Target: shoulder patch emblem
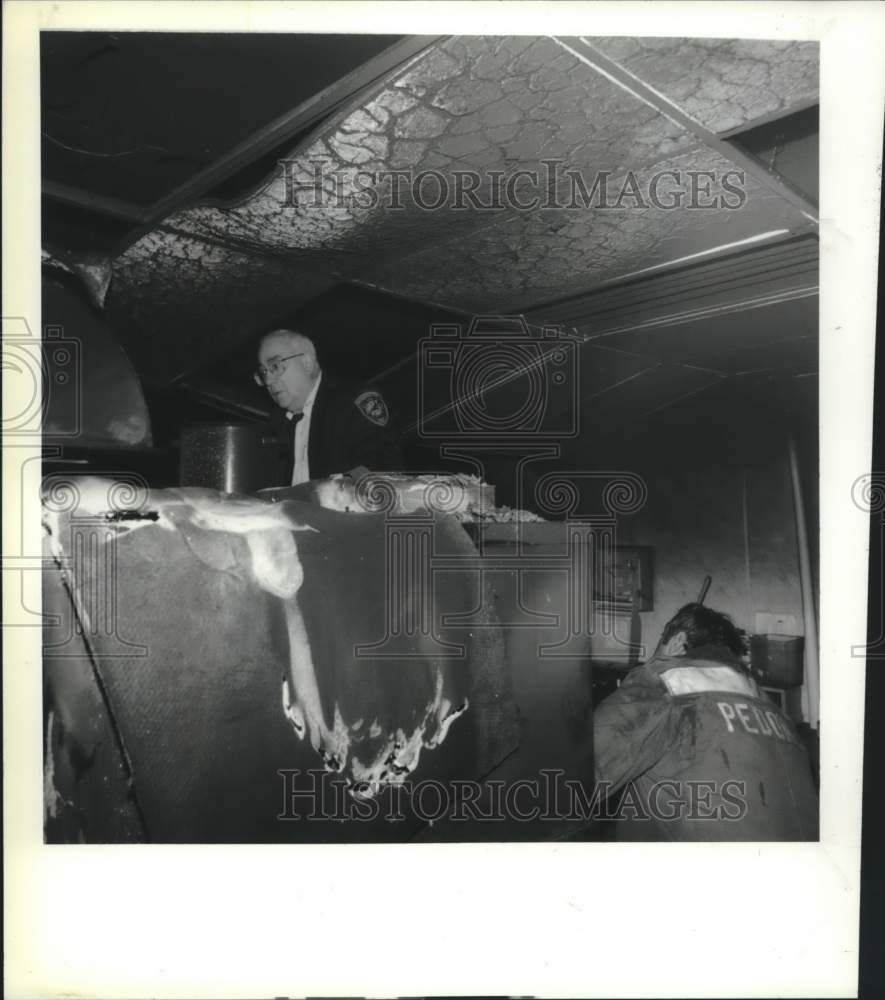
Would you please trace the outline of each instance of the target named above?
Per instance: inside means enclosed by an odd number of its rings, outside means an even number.
[[[368,391],[361,394],[353,401],[367,419],[379,426],[386,426],[389,420],[389,411],[383,398],[377,391]]]

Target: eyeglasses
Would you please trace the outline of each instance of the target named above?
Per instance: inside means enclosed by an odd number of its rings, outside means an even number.
[[[270,360],[266,366],[260,364],[257,369],[252,375],[257,385],[264,385],[269,377],[277,378],[285,369],[285,362],[291,359],[304,356],[304,352],[280,358],[274,358]]]

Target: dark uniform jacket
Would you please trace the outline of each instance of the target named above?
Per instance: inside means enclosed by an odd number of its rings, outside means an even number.
[[[620,840],[816,840],[818,836],[818,802],[807,752],[791,720],[760,690],[727,649],[712,647],[676,657],[659,656],[628,674],[620,688],[599,705],[594,715],[594,754],[597,781],[608,783],[600,788],[600,794],[625,788],[618,810]]]
[[[389,409],[380,393],[340,381],[324,372],[312,408],[308,446],[309,473],[312,480],[325,478],[336,473],[345,473],[362,465],[372,471],[401,471],[404,466],[398,431]],[[280,410],[274,418],[277,439],[285,449],[281,481],[273,485],[288,486],[291,482],[294,463],[294,435],[298,417],[289,420]]]

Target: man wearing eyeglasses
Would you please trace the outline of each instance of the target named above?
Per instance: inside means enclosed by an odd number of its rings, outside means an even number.
[[[401,448],[386,404],[379,392],[372,390],[357,391],[321,370],[312,341],[303,334],[279,328],[265,336],[260,343],[255,381],[265,387],[276,405],[286,415],[291,444],[289,451],[285,485],[294,485],[363,467],[375,471],[397,471],[404,468]]]

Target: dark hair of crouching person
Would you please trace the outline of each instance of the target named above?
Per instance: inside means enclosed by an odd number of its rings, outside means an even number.
[[[791,841],[818,839],[818,801],[808,753],[792,720],[756,684],[742,661],[747,649],[743,633],[726,614],[696,603],[683,606],[665,625],[659,645],[648,662],[631,670],[618,689],[598,705],[594,714],[593,752],[598,798],[605,805],[604,816],[615,821],[616,839],[661,841]]]
[[[661,645],[665,647],[681,634],[685,636],[679,653],[674,652],[669,655],[679,655],[683,652],[700,649],[704,647],[721,647],[729,650],[737,657],[746,656],[747,644],[743,633],[734,623],[728,615],[697,603],[690,603],[683,606],[664,627],[661,638]],[[678,645],[670,648],[678,649]]]

